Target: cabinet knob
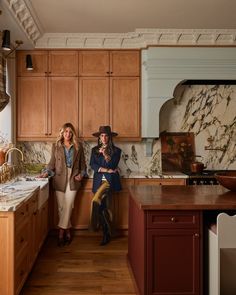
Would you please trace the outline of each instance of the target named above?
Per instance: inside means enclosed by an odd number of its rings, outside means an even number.
[[[109,71],[105,72],[108,74],[109,74]]]
[[[176,218],[174,217],[172,217],[170,218],[171,222],[176,222]]]
[[[199,234],[197,233],[194,234],[195,237],[199,237]]]
[[[110,73],[111,74],[113,74],[112,70]]]

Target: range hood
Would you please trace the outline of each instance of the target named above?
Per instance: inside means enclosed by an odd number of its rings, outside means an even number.
[[[151,154],[151,147],[153,139],[159,137],[159,115],[161,108],[165,102],[173,98],[176,87],[187,80],[222,80],[236,80],[236,47],[169,47],[152,47],[142,50],[142,138],[146,138],[147,144],[147,154]]]

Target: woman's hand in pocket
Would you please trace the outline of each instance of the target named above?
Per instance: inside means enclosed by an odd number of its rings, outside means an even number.
[[[76,182],[77,181],[81,181],[83,177],[82,178],[81,174],[77,174],[75,177]]]

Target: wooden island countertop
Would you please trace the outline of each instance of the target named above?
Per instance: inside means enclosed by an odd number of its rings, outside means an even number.
[[[153,186],[142,185],[138,186],[133,186],[129,188],[131,196],[141,210],[219,210],[236,209],[236,192],[229,191],[220,185],[180,186],[175,185],[171,186]]]

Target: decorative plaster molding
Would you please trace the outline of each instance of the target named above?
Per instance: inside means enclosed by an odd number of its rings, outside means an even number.
[[[36,48],[103,48],[145,48],[149,46],[236,46],[236,29],[152,29],[137,29],[133,32],[125,33],[47,33],[42,30],[36,14],[31,6],[30,1],[26,0],[2,0],[20,27],[22,28],[26,35]]]
[[[41,31],[38,24],[36,23],[35,18],[32,14],[32,8],[31,10],[28,3],[27,5],[25,0],[3,0],[4,3],[10,12],[12,16],[17,23],[22,29],[30,41],[35,45],[36,42],[41,35]]]
[[[53,33],[46,33],[37,40],[35,47],[38,48],[119,48],[145,48],[149,46],[236,46],[236,30],[231,29],[227,30],[220,29],[214,30],[200,30],[186,29],[182,30],[178,29],[136,29],[135,32],[125,33],[111,33],[107,34],[103,33],[73,33],[69,34]]]

